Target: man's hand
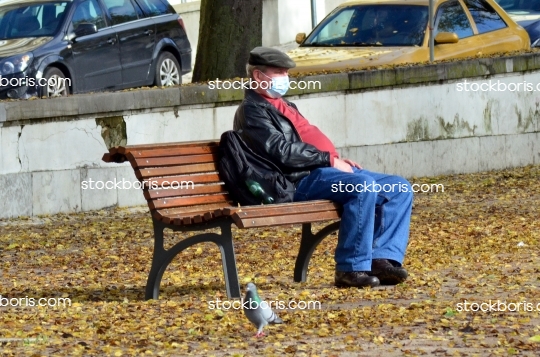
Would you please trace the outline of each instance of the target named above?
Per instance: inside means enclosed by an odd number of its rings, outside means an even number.
[[[355,167],[359,169],[362,169],[362,167],[357,163],[349,159],[343,159],[343,161],[350,165],[350,166]]]
[[[344,160],[338,159],[339,158],[334,158],[333,167],[341,171],[351,173],[353,172],[351,165]]]

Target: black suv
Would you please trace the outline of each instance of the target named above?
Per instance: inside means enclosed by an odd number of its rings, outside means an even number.
[[[28,98],[34,96],[65,96],[71,93],[110,90],[150,85],[165,86],[181,84],[181,75],[191,71],[191,47],[181,18],[166,0],[81,0],[61,1],[39,0],[8,1],[0,6],[0,98]]]

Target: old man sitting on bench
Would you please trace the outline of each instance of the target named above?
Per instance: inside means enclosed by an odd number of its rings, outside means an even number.
[[[295,63],[285,53],[273,48],[257,47],[251,51],[247,67],[248,76],[259,84],[258,88],[246,89],[244,100],[236,111],[234,129],[240,131],[243,139],[255,152],[275,163],[296,186],[294,201],[327,199],[342,205],[343,209],[335,257],[336,264],[335,285],[341,287],[374,287],[380,285],[393,285],[404,281],[409,274],[402,266],[408,241],[412,199],[412,189],[408,181],[402,177],[373,172],[364,169],[354,161],[340,158],[333,143],[316,126],[312,125],[302,115],[294,104],[282,98],[289,86],[288,69],[295,67]]]

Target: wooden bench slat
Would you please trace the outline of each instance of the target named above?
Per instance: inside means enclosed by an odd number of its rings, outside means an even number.
[[[209,221],[216,218],[223,216],[221,209],[219,208],[212,210],[206,210],[196,211],[188,213],[177,215],[164,216],[158,213],[158,211],[154,211],[153,216],[155,219],[167,224],[173,224],[182,225],[181,220],[186,217],[202,216],[203,221]],[[173,221],[177,220],[176,223]]]
[[[114,153],[126,154],[129,152],[133,152],[138,150],[151,149],[170,149],[190,147],[204,147],[219,146],[219,141],[192,141],[190,142],[162,143],[163,144],[149,144],[133,145],[121,147],[115,147],[110,149],[109,152],[114,149]]]
[[[168,157],[152,158],[133,158],[132,155],[128,155],[130,163],[131,163],[133,168],[137,168],[160,167],[165,167],[190,164],[211,163],[218,160],[215,154],[204,154],[202,155],[192,155]]]
[[[150,200],[147,201],[150,208],[153,209],[159,209],[177,207],[199,205],[197,204],[220,203],[225,206],[230,200],[228,194],[222,194],[217,194],[197,196],[175,197],[162,199]]]
[[[173,216],[164,217],[163,222],[171,224],[180,225],[184,225],[184,219],[189,218],[193,219],[186,224],[206,222],[211,220],[222,216],[222,212],[221,209],[216,209],[212,211],[208,210],[195,211],[188,214],[172,215]]]
[[[310,201],[305,201],[286,203],[267,205],[245,206],[232,206],[223,208],[223,215],[232,215],[240,210],[255,210],[274,209],[271,207],[281,207],[286,208],[290,206],[295,208],[295,212],[302,209],[302,207],[306,206],[310,206],[322,204],[333,204],[333,202],[329,200],[314,200]]]
[[[218,170],[217,169],[216,165],[213,161],[212,163],[174,166],[159,168],[135,169],[135,173],[137,178],[141,180],[156,177],[169,176],[185,174],[194,173],[214,172]]]
[[[189,225],[193,224],[202,223],[204,220],[204,216],[199,214],[199,215],[190,216],[181,218],[175,218],[173,222],[175,226],[176,225]]]
[[[281,205],[266,205],[258,207],[259,206],[252,206],[248,208],[244,207],[244,209],[237,211],[233,214],[233,218],[237,217],[243,220],[262,217],[279,216],[292,215],[306,213],[322,212],[335,210],[341,213],[341,206],[332,202],[320,202],[300,206],[294,205],[283,206]]]
[[[213,211],[208,211],[194,212],[189,215],[183,215],[163,217],[161,221],[167,224],[182,225],[187,225],[195,222],[196,218],[200,222],[198,223],[211,221],[211,220],[222,216],[221,209],[217,209]],[[184,223],[184,219],[186,219],[189,218],[190,220]]]
[[[208,221],[212,219],[213,218],[217,218],[223,216],[222,211],[222,209],[217,209],[212,212],[205,212],[204,215],[203,214],[205,220]]]
[[[197,155],[217,153],[219,149],[218,146],[196,146],[194,147],[177,147],[161,149],[147,149],[131,150],[128,155],[130,155],[134,158],[164,157],[178,156],[193,155]]]
[[[236,225],[240,228],[251,228],[269,226],[274,226],[292,224],[297,224],[309,222],[324,221],[326,220],[339,219],[341,214],[336,210],[331,211],[316,212],[306,213],[302,213],[294,215],[282,216],[273,216],[254,218],[253,219],[249,218],[244,219],[235,214],[232,217]]]
[[[171,217],[189,216],[193,213],[197,214],[201,212],[213,212],[216,210],[222,211],[224,204],[222,202],[218,203],[204,204],[199,205],[187,206],[171,208],[167,208],[154,211],[154,217],[159,220],[165,222],[164,219]],[[233,203],[229,201],[227,205],[231,205]]]
[[[180,226],[181,225],[189,225],[194,224],[201,223],[205,221],[208,221],[214,218],[219,217],[219,215],[214,215],[214,214],[210,212],[206,212],[204,213],[198,214],[191,216],[178,217],[173,219],[171,217],[169,224],[172,224]]]
[[[199,185],[192,187],[192,185],[186,185],[181,188],[176,188],[162,189],[150,190],[144,191],[144,197],[149,200],[160,198],[178,197],[190,195],[210,194],[219,193],[225,193],[227,192],[224,185],[220,184],[214,184],[212,185]]]

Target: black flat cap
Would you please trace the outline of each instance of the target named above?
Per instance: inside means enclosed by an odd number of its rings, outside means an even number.
[[[294,61],[286,54],[277,49],[273,48],[265,47],[255,47],[250,53],[248,63],[251,65],[262,65],[274,67],[285,68],[294,68],[296,65]]]

